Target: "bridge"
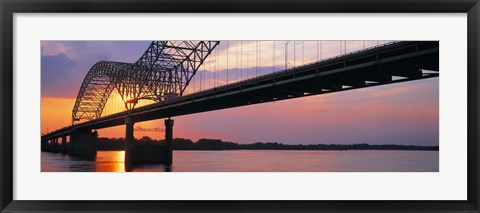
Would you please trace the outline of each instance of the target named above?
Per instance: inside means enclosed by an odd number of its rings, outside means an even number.
[[[193,77],[218,45],[218,41],[157,41],[152,43],[142,57],[135,63],[104,61],[99,62],[93,66],[87,75],[79,91],[75,105],[72,111],[72,125],[53,131],[42,136],[41,141],[43,151],[60,152],[74,156],[96,156],[96,130],[121,125],[126,125],[125,138],[126,142],[125,163],[156,161],[168,164],[172,163],[173,117],[177,116],[281,100],[346,91],[350,90],[435,77],[439,77],[439,41],[413,41],[395,42],[362,50],[315,62],[289,68],[280,71],[235,82],[189,94],[185,94],[186,89]],[[165,118],[165,146],[159,149],[143,148],[134,143],[134,123],[152,120]],[[103,116],[102,112],[109,97],[114,89],[118,92],[125,106],[125,111]],[[140,100],[150,100],[156,103],[143,106],[137,106]],[[65,140],[70,135],[70,141]]]

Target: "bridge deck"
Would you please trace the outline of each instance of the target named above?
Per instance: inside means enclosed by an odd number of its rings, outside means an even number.
[[[196,113],[247,105],[322,94],[408,81],[435,77],[439,77],[439,42],[435,41],[408,41],[390,44],[353,53],[310,64],[226,85],[195,93],[174,99],[138,108],[128,112],[122,112],[71,126],[46,134],[42,138],[58,137],[69,132],[72,128],[85,129],[100,129],[124,124],[124,118],[129,115],[137,122]]]

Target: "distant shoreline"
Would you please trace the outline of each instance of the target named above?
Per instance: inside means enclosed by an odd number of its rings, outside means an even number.
[[[219,151],[226,150],[312,150],[335,151],[362,150],[388,150],[397,151],[439,151],[439,146],[426,146],[404,145],[391,144],[377,145],[373,145],[365,143],[351,144],[313,144],[305,145],[301,144],[295,145],[283,144],[275,142],[258,142],[250,144],[240,144],[232,142],[227,142],[217,139],[201,139],[196,142],[194,142],[188,139],[178,138],[173,139],[173,150]],[[118,151],[125,150],[125,140],[122,138],[98,138],[97,150],[104,151]],[[165,145],[164,140],[155,140],[148,137],[142,137],[144,138],[134,140],[138,144],[145,144],[163,146]]]

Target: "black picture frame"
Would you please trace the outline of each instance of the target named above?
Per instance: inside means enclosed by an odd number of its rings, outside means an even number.
[[[479,133],[478,129],[479,117],[479,52],[479,20],[480,6],[478,0],[411,0],[407,1],[391,0],[299,0],[258,0],[254,1],[238,0],[111,0],[87,0],[83,1],[73,0],[0,0],[1,16],[1,53],[0,64],[1,94],[0,92],[1,108],[0,133],[1,137],[0,150],[1,172],[0,187],[1,196],[0,205],[1,212],[139,212],[188,212],[192,211],[207,212],[345,212],[480,212],[479,185]],[[277,12],[320,13],[324,12],[387,13],[468,13],[468,166],[468,199],[464,201],[271,201],[124,201],[21,201],[13,200],[13,159],[12,155],[13,139],[13,67],[13,13],[94,13],[140,12],[183,13],[190,12],[197,13],[202,12],[255,13],[260,12],[271,13]]]

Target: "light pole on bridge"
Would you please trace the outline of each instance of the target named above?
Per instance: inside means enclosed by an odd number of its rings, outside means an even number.
[[[286,41],[285,46],[285,71],[288,67],[288,43],[291,41]]]

